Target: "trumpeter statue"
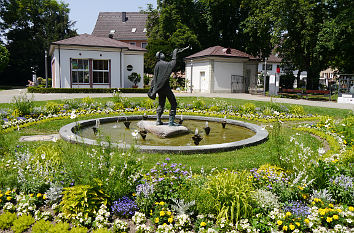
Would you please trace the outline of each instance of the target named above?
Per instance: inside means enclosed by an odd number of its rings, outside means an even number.
[[[169,84],[169,79],[171,75],[172,71],[176,64],[177,54],[189,48],[189,46],[182,49],[174,49],[172,56],[172,60],[169,62],[165,61],[165,55],[160,51],[156,53],[157,62],[154,69],[154,74],[150,89],[148,95],[151,99],[155,99],[157,93],[159,98],[159,104],[157,108],[157,118],[156,125],[163,125],[161,118],[164,111],[165,106],[166,98],[169,100],[171,107],[169,115],[169,121],[168,126],[179,126],[174,122],[175,118],[177,105],[177,102]]]

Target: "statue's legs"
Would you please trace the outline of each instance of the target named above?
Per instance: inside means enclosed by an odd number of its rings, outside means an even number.
[[[157,108],[157,118],[156,125],[163,125],[163,122],[161,121],[161,117],[163,113],[166,100],[166,95],[158,93],[159,102],[159,106]]]
[[[170,103],[171,107],[169,117],[169,126],[177,126],[179,125],[174,122],[176,113],[177,103],[175,96],[171,90],[170,89],[167,93],[167,97]]]

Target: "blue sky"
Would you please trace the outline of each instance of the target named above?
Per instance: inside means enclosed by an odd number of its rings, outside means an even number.
[[[156,7],[156,0],[62,0],[62,2],[69,4],[70,12],[70,17],[69,15],[71,21],[76,21],[75,28],[78,28],[77,32],[80,34],[86,33],[91,34],[94,28],[99,12],[120,12],[124,11],[129,12],[136,12],[141,10],[139,9],[146,9],[146,4],[153,4],[154,7]]]

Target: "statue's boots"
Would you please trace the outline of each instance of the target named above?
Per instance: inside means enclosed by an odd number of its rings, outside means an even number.
[[[174,122],[176,113],[176,111],[172,110],[170,111],[169,120],[169,126],[178,126],[180,125]]]
[[[162,112],[159,112],[158,110],[157,114],[157,118],[156,125],[163,125],[163,122],[161,120]]]

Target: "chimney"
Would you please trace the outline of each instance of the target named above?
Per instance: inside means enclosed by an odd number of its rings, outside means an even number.
[[[122,12],[122,22],[126,22],[128,19],[128,17],[126,17],[126,12]]]

